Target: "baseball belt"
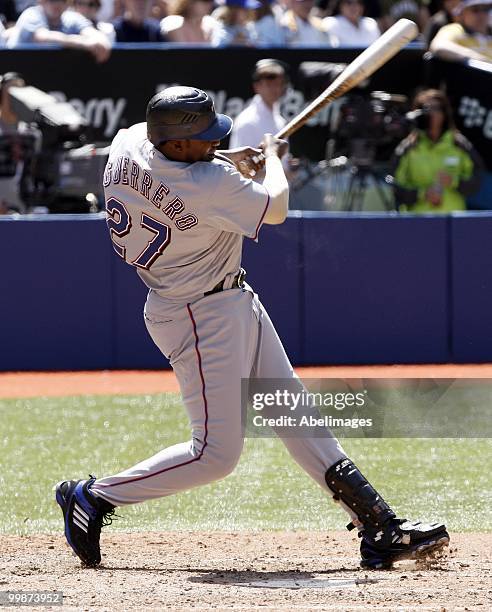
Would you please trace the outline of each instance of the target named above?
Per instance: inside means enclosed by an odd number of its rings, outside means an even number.
[[[236,275],[233,280],[232,284],[230,288],[242,288],[243,286],[246,275],[246,271],[241,267],[240,270]],[[206,296],[223,291],[224,287],[225,279],[221,280],[213,289],[204,293],[204,296]]]

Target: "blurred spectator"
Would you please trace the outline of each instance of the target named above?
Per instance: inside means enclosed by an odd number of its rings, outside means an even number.
[[[94,28],[106,36],[109,42],[112,43],[115,41],[115,31],[112,24],[98,20],[98,15],[101,8],[101,4],[100,0],[73,0],[73,9],[85,17],[90,21]]]
[[[116,42],[121,43],[139,43],[162,42],[166,40],[162,34],[159,21],[151,17],[152,0],[124,0],[124,12],[122,16],[116,18],[113,22],[114,29],[116,34]]]
[[[443,92],[431,89],[422,92],[416,96],[413,104],[416,127],[398,147],[393,160],[393,185],[397,204],[410,211],[421,213],[444,213],[466,209],[465,198],[479,189],[483,164],[481,159],[470,143],[454,126],[450,104]]]
[[[323,18],[326,16],[331,14],[331,10],[330,6],[333,0],[315,0],[313,9],[312,14],[319,18]]]
[[[169,14],[168,7],[168,0],[153,0],[152,4],[151,13],[151,17],[157,19],[159,22]]]
[[[38,0],[38,4],[25,10],[20,16],[7,42],[8,48],[13,48],[26,43],[54,43],[69,48],[79,48],[90,52],[95,58],[97,62],[105,62],[110,56],[110,45],[106,37],[93,27],[90,21],[77,12],[67,9],[66,0]]]
[[[485,0],[464,0],[457,5],[455,11],[457,23],[452,23],[444,26],[438,31],[429,48],[435,55],[444,59],[456,60],[471,59],[492,62],[492,36],[489,24],[489,11],[492,6],[492,2]]]
[[[286,30],[280,25],[280,21],[274,13],[272,7],[274,0],[261,0],[261,6],[255,12],[254,20],[251,25],[254,34],[255,44],[260,45],[283,46],[286,44]]]
[[[214,24],[214,20],[210,15],[213,4],[212,0],[176,0],[169,5],[170,15],[164,18],[161,22],[161,31],[166,39],[170,42],[183,43],[208,43],[211,39],[211,35]]]
[[[15,24],[18,15],[16,5],[14,0],[0,0],[0,21],[2,25],[8,27]]]
[[[288,9],[282,17],[281,22],[286,31],[286,40],[287,44],[297,46],[331,46],[330,37],[323,29],[321,20],[312,14],[314,4],[314,0],[286,0],[286,5]]]
[[[97,20],[100,22],[108,23],[112,21],[116,16],[119,16],[115,13],[116,5],[115,0],[100,0],[100,8],[97,14]]]
[[[214,11],[212,16],[216,21],[212,30],[211,41],[214,47],[234,45],[243,45],[252,46],[254,43],[254,33],[251,27],[251,23],[253,19],[253,10],[257,9],[261,6],[259,0],[223,0],[222,5]]]
[[[287,79],[286,70],[283,63],[273,59],[264,59],[257,62],[252,76],[253,88],[255,95],[248,106],[236,117],[231,134],[229,145],[232,148],[244,146],[250,146],[257,147],[262,140],[265,133],[270,133],[274,134],[282,128],[286,122],[280,113],[280,100],[285,94],[287,86]]]
[[[40,142],[40,133],[35,129],[20,121],[11,106],[8,92],[13,87],[25,87],[24,77],[15,72],[9,72],[0,77],[0,215],[12,212],[25,212],[24,196],[27,200],[30,189],[30,167],[35,149]]]
[[[326,17],[323,21],[323,28],[330,35],[331,42],[334,47],[367,47],[379,37],[380,33],[378,25],[375,19],[363,16],[364,12],[364,0],[337,0],[334,9],[333,16]]]
[[[461,0],[442,0],[442,9],[435,13],[428,22],[424,32],[424,40],[427,47],[428,47],[440,29],[447,24],[455,22],[454,16],[453,12]]]
[[[313,12],[317,16],[324,17],[333,15],[333,5],[337,3],[337,0],[315,0],[315,5]],[[364,15],[372,18],[378,20],[382,15],[381,5],[380,0],[365,0],[364,4],[365,8]]]
[[[24,11],[28,8],[36,5],[36,0],[15,0],[15,5],[16,9],[17,17]]]
[[[379,22],[380,28],[384,31],[401,18],[406,18],[415,22],[419,26],[420,32],[425,29],[430,18],[430,14],[427,0],[382,0],[382,16]]]

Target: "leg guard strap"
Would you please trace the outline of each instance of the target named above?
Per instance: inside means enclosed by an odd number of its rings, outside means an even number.
[[[329,468],[324,476],[328,486],[333,493],[336,501],[341,501],[355,512],[363,527],[379,527],[391,519],[396,517],[395,513],[368,482],[358,469],[347,457],[339,461]],[[359,525],[355,522],[348,525],[349,530]]]

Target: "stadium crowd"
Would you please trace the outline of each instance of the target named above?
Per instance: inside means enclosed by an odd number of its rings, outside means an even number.
[[[103,63],[109,59],[112,46],[117,43],[172,43],[218,47],[234,46],[313,47],[340,48],[368,46],[399,18],[406,17],[418,23],[421,42],[436,56],[448,60],[476,60],[492,63],[492,0],[0,0],[0,46],[15,49],[26,44],[53,44],[64,47],[81,49],[91,54],[96,62]],[[480,183],[484,165],[478,155],[454,126],[448,101],[434,92],[429,100],[417,99],[415,109],[424,109],[427,122],[425,129],[415,130],[393,155],[393,190],[403,208],[423,212],[447,212],[466,208],[465,200]],[[243,137],[240,132],[251,133],[268,123],[274,128],[282,124],[279,102],[288,85],[288,76],[282,67],[270,65],[257,71],[252,88],[255,95],[249,106],[237,120],[232,139],[238,145]],[[0,117],[0,135],[10,135],[19,132],[21,123],[9,112],[6,100],[7,83],[4,81]],[[427,172],[433,164],[459,158],[461,170],[435,167],[436,180],[430,186],[420,185],[423,167]],[[14,165],[5,150],[3,158],[8,167],[16,168],[11,174],[11,182],[26,174],[25,159]],[[13,72],[10,80],[19,82],[20,76]],[[5,192],[7,183],[4,179],[0,191]],[[487,172],[488,179],[492,185],[492,173]],[[258,126],[252,124],[252,117],[258,120]]]
[[[159,42],[210,45],[216,47],[231,45],[312,46],[325,47],[363,47],[370,44],[395,21],[402,17],[410,18],[420,26],[422,40],[427,42],[433,52],[455,58],[461,54],[465,57],[492,61],[492,45],[490,9],[491,0],[406,0],[38,0],[0,0],[1,44],[11,49],[27,43],[55,43],[63,46],[81,48],[93,54],[98,62],[108,59],[112,43],[128,43]]]

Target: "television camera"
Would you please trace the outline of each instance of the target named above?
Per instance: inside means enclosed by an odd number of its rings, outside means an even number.
[[[89,142],[90,132],[87,120],[68,102],[60,102],[54,97],[32,86],[11,86],[8,91],[10,107],[20,122],[23,122],[32,128],[24,131],[23,147],[25,158],[29,163],[25,164],[23,185],[21,195],[27,208],[46,207],[51,212],[68,212],[72,213],[97,211],[102,194],[101,178],[107,157],[107,148],[98,148]],[[32,137],[37,132],[38,137]]]
[[[324,203],[331,209],[336,201],[336,207],[346,210],[362,210],[364,193],[369,185],[373,186],[381,203],[386,210],[393,210],[393,204],[388,195],[385,185],[386,168],[393,152],[400,141],[407,136],[413,125],[407,114],[408,97],[381,91],[370,91],[368,80],[359,87],[351,91],[337,102],[326,130],[326,150],[325,157],[297,188],[301,187],[315,176],[323,174],[327,177],[327,192]],[[299,81],[307,99],[314,99],[345,69],[345,64],[338,64],[319,62],[304,62],[299,66]]]

